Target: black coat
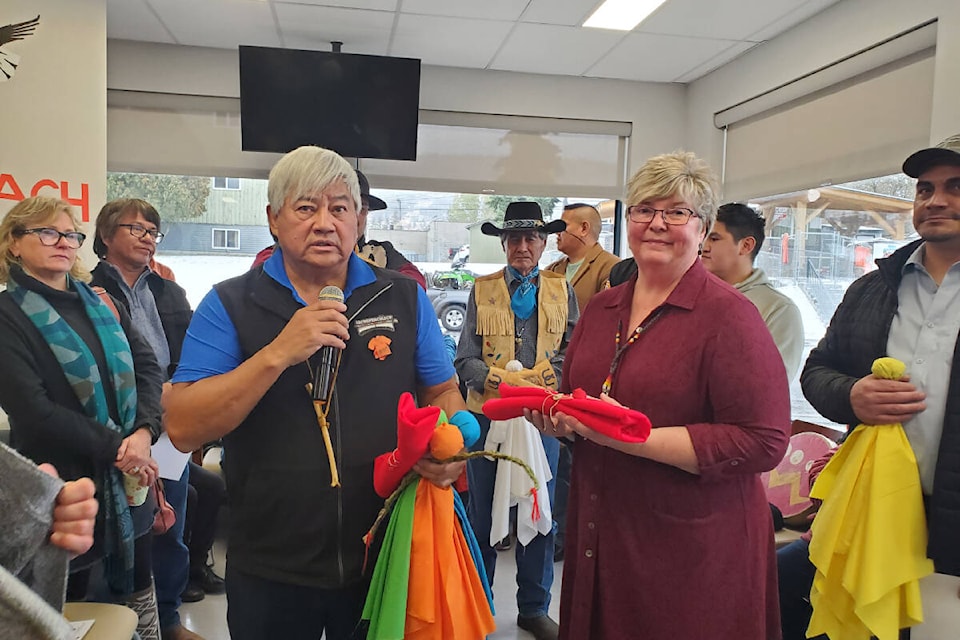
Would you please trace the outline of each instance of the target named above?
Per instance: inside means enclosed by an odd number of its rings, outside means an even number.
[[[154,296],[158,312],[170,353],[170,365],[167,377],[171,377],[179,361],[182,345],[192,316],[192,312],[184,289],[173,281],[165,279],[151,271],[147,276],[147,283]],[[127,299],[116,279],[111,276],[101,261],[91,273],[93,285],[102,287],[129,312]]]
[[[853,426],[860,422],[850,404],[850,390],[859,379],[870,374],[873,360],[887,355],[887,340],[890,328],[898,307],[898,292],[904,264],[922,241],[916,241],[896,251],[890,257],[877,260],[877,270],[865,275],[851,285],[834,315],[824,337],[810,355],[801,374],[801,383],[804,394],[817,411],[831,420]],[[960,335],[954,349],[943,429],[934,479],[933,495],[929,497],[928,527],[929,531],[928,556],[934,560],[937,572],[960,576],[960,546],[956,542],[960,533]]]
[[[0,404],[9,416],[11,431],[11,445],[36,463],[48,462],[54,465],[63,479],[70,480],[85,476],[97,478],[99,470],[114,463],[122,438],[119,434],[86,415],[52,350],[40,332],[6,291],[0,294]],[[135,369],[138,405],[135,425],[148,427],[154,435],[160,432],[161,417],[160,396],[163,377],[151,347],[131,325],[129,315],[119,306],[121,324],[129,341]],[[54,291],[30,277],[17,279],[22,286],[32,289],[53,300],[54,306],[85,340],[97,360],[102,362],[103,352],[76,293]],[[116,422],[119,418],[113,405],[109,376],[104,381],[111,403],[111,416]]]

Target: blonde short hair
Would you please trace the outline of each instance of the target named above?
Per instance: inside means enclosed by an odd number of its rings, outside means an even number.
[[[68,214],[75,229],[81,230],[80,223],[71,205],[66,201],[51,197],[37,196],[22,200],[7,213],[0,225],[0,283],[8,283],[11,265],[19,263],[19,258],[13,255],[12,248],[17,232],[52,222],[61,213]],[[82,264],[78,256],[69,273],[75,280],[87,281],[91,279],[89,271]]]
[[[312,195],[325,189],[337,180],[343,180],[355,202],[355,209],[358,214],[361,208],[359,181],[355,171],[346,160],[333,151],[315,146],[302,146],[283,156],[270,171],[268,183],[268,197],[272,215],[278,215],[286,199]]]
[[[642,202],[678,196],[693,205],[696,213],[700,215],[705,230],[708,234],[716,219],[716,211],[720,198],[720,189],[717,177],[707,164],[693,153],[681,150],[649,158],[629,180],[627,186],[627,205],[631,206]]]

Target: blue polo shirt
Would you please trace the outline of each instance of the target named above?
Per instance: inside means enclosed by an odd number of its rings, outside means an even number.
[[[184,341],[179,365],[172,379],[173,383],[192,382],[232,371],[244,361],[236,329],[216,290],[212,289],[204,298],[194,313]],[[417,286],[417,340],[415,362],[418,383],[422,386],[432,386],[446,381],[453,377],[455,371],[446,351],[434,311],[423,289]],[[345,301],[358,288],[374,282],[376,278],[370,266],[355,254],[350,254],[344,293]],[[265,273],[290,291],[295,300],[303,306],[307,306],[291,283],[284,267],[281,249],[277,247],[263,267]]]

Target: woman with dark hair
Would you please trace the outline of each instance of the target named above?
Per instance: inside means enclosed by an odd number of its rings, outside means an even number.
[[[771,337],[755,307],[736,290],[707,272],[698,258],[699,249],[716,216],[717,186],[711,171],[692,153],[679,152],[650,158],[628,182],[627,237],[639,271],[626,283],[595,295],[578,322],[564,361],[561,391],[583,388],[588,394],[644,412],[654,425],[647,441],[639,444],[616,441],[559,412],[548,418],[538,412],[527,416],[546,434],[575,437],[561,603],[561,638],[724,640],[769,640],[780,636],[773,529],[759,474],[778,465],[786,450],[790,422],[788,388],[784,367]]]
[[[103,558],[105,580],[115,598],[134,609],[140,618],[139,633],[145,639],[159,637],[150,565],[151,528],[155,503],[151,492],[142,506],[128,506],[128,496],[137,486],[153,486],[159,468],[150,455],[150,446],[160,432],[161,372],[151,349],[131,326],[129,317],[85,283],[89,275],[78,262],[77,253],[85,238],[68,202],[36,196],[14,206],[0,224],[0,281],[8,286],[0,296],[0,405],[9,415],[12,446],[37,463],[52,463],[66,481],[89,475],[95,482],[101,507],[96,523],[93,549],[72,561],[68,598],[85,598],[92,565]]]

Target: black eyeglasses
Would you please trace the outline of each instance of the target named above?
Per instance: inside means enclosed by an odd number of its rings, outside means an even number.
[[[165,235],[156,229],[149,229],[139,224],[134,223],[132,224],[118,224],[117,227],[125,227],[129,229],[130,234],[136,238],[141,239],[148,235],[159,245]]]
[[[78,231],[62,232],[53,228],[43,227],[45,228],[36,228],[19,230],[14,232],[14,235],[19,236],[30,234],[36,235],[43,246],[55,246],[60,242],[61,238],[64,239],[68,247],[73,249],[77,249],[82,245],[87,235]]]
[[[644,205],[633,205],[628,207],[627,211],[627,215],[630,220],[637,223],[651,223],[659,212],[667,225],[686,225],[691,217],[702,217],[691,209],[681,207],[666,209],[657,209]]]

